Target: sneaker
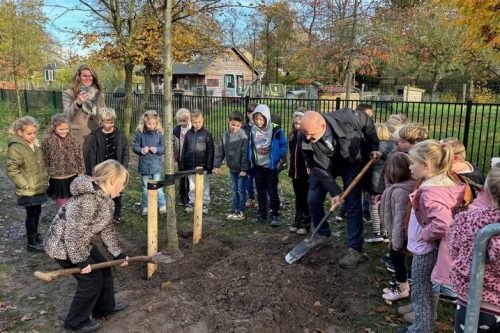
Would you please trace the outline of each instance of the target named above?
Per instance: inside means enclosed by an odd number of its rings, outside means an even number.
[[[189,203],[186,207],[185,210],[186,213],[190,213],[194,211],[194,204]]]
[[[370,243],[380,243],[384,241],[384,240],[381,234],[379,233],[375,233],[377,234],[373,234],[373,236],[366,239],[365,238],[365,242]]]
[[[266,222],[267,220],[267,218],[265,217],[259,216],[255,219],[255,223],[258,224],[262,224]]]
[[[296,226],[292,225],[293,226],[290,226],[288,230],[290,231],[288,232],[294,233],[298,231],[298,228]]]
[[[390,256],[388,253],[380,257],[380,261],[384,264],[388,263],[386,262],[391,262]]]
[[[166,206],[163,206],[159,208],[160,215],[161,214],[166,214],[167,212],[167,210]]]
[[[405,298],[409,297],[410,293],[410,289],[409,286],[407,282],[403,283],[397,283],[390,288],[390,290],[382,295],[383,298],[387,300],[394,301]]]
[[[304,228],[301,228],[297,229],[296,233],[299,235],[306,235],[308,232],[308,230]]]
[[[392,261],[388,262],[384,265],[386,265],[386,268],[389,272],[394,273],[395,273],[395,271]]]
[[[245,216],[243,212],[239,211],[238,211],[234,213],[233,218],[233,219],[237,221],[242,220],[246,219],[245,218]]]
[[[278,227],[280,224],[279,217],[277,216],[272,216],[271,219],[271,226],[274,227]]]
[[[439,298],[441,300],[453,303],[454,304],[458,303],[457,302],[458,297],[456,293],[449,287],[447,286],[441,285],[440,289]]]
[[[389,286],[383,289],[383,292],[384,294],[389,292],[396,284],[397,286],[397,282],[394,276],[389,282]]]
[[[357,266],[360,263],[366,260],[367,258],[365,254],[357,251],[355,249],[349,248],[347,253],[339,262],[339,266],[343,268],[353,268]]]
[[[202,213],[205,214],[209,215],[207,214],[209,214],[209,210],[207,205],[203,205],[202,209]]]
[[[388,243],[390,242],[387,234],[383,234],[382,236],[383,240],[384,243]]]
[[[148,213],[148,209],[147,208],[143,208],[142,212],[142,216],[147,216]]]
[[[398,307],[398,309],[397,310],[400,315],[404,315],[413,311],[413,307],[411,303],[409,303],[409,304]]]
[[[336,221],[340,222],[344,221],[344,217],[345,218],[343,215],[337,214],[335,218]]]

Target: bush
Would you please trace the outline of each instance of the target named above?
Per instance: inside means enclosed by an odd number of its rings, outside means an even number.
[[[15,120],[17,117],[17,106],[13,103],[5,101],[0,101],[0,125],[2,129],[7,133],[11,125]]]
[[[474,93],[472,97],[472,100],[477,103],[494,103],[498,100],[498,96],[491,90],[485,87],[476,87],[474,91]]]

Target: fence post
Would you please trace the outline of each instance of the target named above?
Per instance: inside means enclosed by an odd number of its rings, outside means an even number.
[[[4,100],[5,99],[4,90],[5,89],[1,88],[0,91],[1,100]]]
[[[244,97],[245,111],[245,113],[247,109],[248,111],[248,106],[250,102],[250,97],[251,96],[247,95]]]
[[[468,100],[466,106],[465,125],[464,130],[463,143],[467,151],[469,149],[468,145],[468,141],[470,128],[471,117],[472,109],[472,101],[470,100]]]
[[[52,99],[54,110],[55,111],[57,110],[57,106],[56,103],[57,105],[56,96],[56,91],[52,91]]]
[[[28,96],[26,88],[23,93],[24,97],[25,107],[26,110],[25,111],[26,114],[29,114],[29,111]]]
[[[341,106],[341,98],[339,97],[337,97],[335,103],[335,110],[339,110],[341,108],[340,104]]]

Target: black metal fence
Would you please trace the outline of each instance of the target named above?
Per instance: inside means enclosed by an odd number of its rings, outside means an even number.
[[[500,157],[500,104],[456,103],[381,101],[365,101],[373,105],[375,113],[374,118],[376,122],[383,122],[392,114],[404,114],[410,121],[422,123],[428,127],[431,138],[438,139],[449,137],[456,137],[464,143],[467,149],[467,159],[486,171],[490,169],[491,157]],[[293,99],[273,98],[244,98],[201,96],[188,96],[177,94],[174,98],[174,112],[183,107],[190,110],[199,109],[205,114],[205,126],[213,135],[216,141],[227,128],[227,120],[230,113],[236,110],[244,113],[249,103],[260,103],[267,104],[273,113],[281,118],[281,125],[286,133],[291,130],[292,114],[300,107],[324,113],[347,107],[354,108],[364,101],[344,100]],[[62,93],[53,91],[24,91],[20,92],[21,102],[24,113],[32,115],[41,121],[49,119],[52,114],[62,112]],[[116,110],[118,116],[117,125],[121,126],[123,119],[124,97],[106,93],[106,104]],[[163,95],[152,94],[146,105],[146,109],[156,109],[162,117],[163,110]],[[135,129],[139,116],[137,110],[143,98],[143,94],[134,94],[132,101],[133,107],[132,130]],[[16,101],[16,92],[12,90],[0,90],[0,100],[15,105]]]

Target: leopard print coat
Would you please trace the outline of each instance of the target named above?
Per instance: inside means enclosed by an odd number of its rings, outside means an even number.
[[[85,173],[85,167],[82,148],[80,142],[74,136],[69,133],[65,138],[61,138],[52,132],[44,139],[42,144],[43,156],[45,166],[50,177],[72,176],[72,175]]]
[[[113,200],[93,182],[91,177],[87,176],[78,177],[71,183],[70,190],[73,195],[59,211],[52,221],[45,239],[45,250],[50,257],[62,260],[69,260],[81,268],[85,267],[92,248],[92,240],[96,235],[100,236],[109,253],[114,257],[118,257],[122,254],[122,250],[119,245],[112,221],[113,220],[114,204]]]

